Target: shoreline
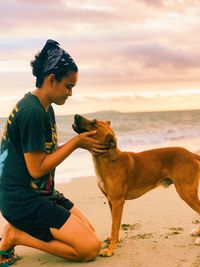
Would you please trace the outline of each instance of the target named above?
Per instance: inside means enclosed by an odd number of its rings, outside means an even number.
[[[105,258],[99,257],[94,261],[87,263],[75,263],[61,259],[38,250],[21,246],[16,246],[16,253],[22,258],[15,266],[27,267],[43,266],[50,267],[73,266],[118,267],[124,266],[131,267],[153,267],[157,266],[168,267],[195,267],[200,266],[199,246],[194,245],[195,237],[190,236],[190,231],[198,225],[196,223],[199,218],[198,214],[192,210],[189,206],[180,199],[173,185],[166,189],[160,187],[151,191],[137,199],[126,201],[123,214],[122,223],[124,226],[120,233],[120,242],[113,257]],[[71,182],[63,184],[57,184],[56,188],[73,201],[78,208],[87,216],[94,226],[99,237],[102,241],[109,235],[111,226],[111,218],[108,204],[106,199],[97,186],[96,176],[91,177],[80,177],[72,180]],[[3,227],[6,223],[4,219],[0,215],[0,232],[2,232]]]

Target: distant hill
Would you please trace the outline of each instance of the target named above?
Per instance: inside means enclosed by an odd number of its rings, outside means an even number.
[[[108,114],[112,114],[110,113],[115,114],[120,114],[124,113],[116,110],[101,110],[103,111],[98,111],[89,113],[85,113],[82,115],[93,115],[98,114],[96,115],[103,114],[101,115],[105,114],[103,115]]]

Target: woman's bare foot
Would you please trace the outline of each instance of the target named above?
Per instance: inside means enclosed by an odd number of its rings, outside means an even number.
[[[4,229],[3,232],[2,237],[0,241],[0,263],[12,262],[14,263],[17,259],[18,257],[14,255],[14,248],[16,244],[17,246],[17,237],[19,230],[16,229],[16,228],[9,224],[7,224]]]

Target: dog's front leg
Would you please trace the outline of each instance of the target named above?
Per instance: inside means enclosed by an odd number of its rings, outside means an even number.
[[[110,244],[111,240],[111,235],[107,237],[104,241],[105,242],[108,244]],[[111,217],[112,215],[112,204],[110,200],[108,198],[109,209],[110,207]]]
[[[109,247],[101,250],[100,252],[100,256],[112,256],[116,247],[119,237],[119,232],[121,221],[122,216],[123,208],[125,201],[124,199],[118,199],[120,200],[115,200],[111,201],[112,209],[112,225],[111,238],[110,242]]]

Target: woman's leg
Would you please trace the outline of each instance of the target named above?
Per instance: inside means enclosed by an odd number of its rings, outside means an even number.
[[[50,230],[53,236],[56,240],[59,240],[69,245],[70,246],[77,252],[81,259],[86,260],[91,260],[95,258],[98,254],[101,247],[101,243],[100,241],[93,230],[89,227],[76,216],[72,214],[66,222],[60,229],[50,228]]]
[[[69,211],[80,219],[88,226],[90,226],[88,227],[92,229],[91,230],[95,232],[95,229],[94,228],[87,218],[79,209],[74,206],[73,207],[73,208]]]
[[[79,255],[78,254],[73,248],[66,244],[62,242],[57,240],[53,240],[49,242],[45,242],[35,238],[32,236],[8,224],[6,227],[8,229],[4,231],[4,233],[2,239],[0,243],[0,250],[4,250],[5,251],[17,245],[22,245],[38,249],[54,255],[59,256],[66,259],[75,260],[81,260]],[[1,257],[0,259],[0,263],[5,261],[7,260],[5,258]],[[7,259],[8,262],[10,260],[8,259]]]
[[[22,245],[35,248],[46,252],[66,259],[78,261],[84,260],[87,261],[94,259],[98,254],[100,249],[101,243],[93,231],[80,219],[72,213],[66,223],[59,229],[52,228],[50,229],[52,234],[55,239],[49,242],[45,242],[35,238],[24,232],[19,230],[12,226],[8,224],[5,228],[2,239],[0,243],[0,250],[7,250],[16,245]],[[4,262],[6,260],[0,257],[0,262]]]

